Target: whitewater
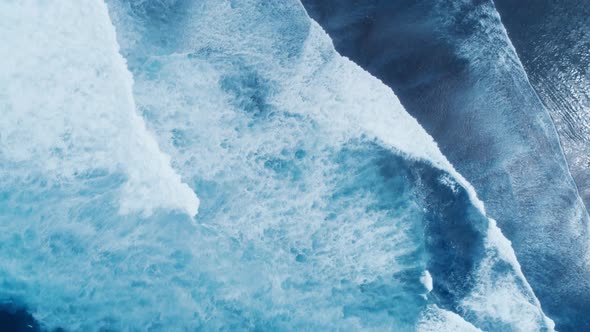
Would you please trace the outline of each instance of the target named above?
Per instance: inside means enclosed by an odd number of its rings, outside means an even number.
[[[83,0],[69,3],[26,0],[0,3],[0,170],[0,302],[26,308],[44,329],[87,330],[360,330],[431,331],[476,330],[528,331],[553,330],[554,323],[545,314],[522,273],[511,245],[485,211],[472,186],[455,170],[421,126],[405,110],[391,89],[334,50],[331,40],[296,1],[175,1]]]

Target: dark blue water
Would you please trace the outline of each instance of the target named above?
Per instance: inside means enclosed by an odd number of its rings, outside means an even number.
[[[25,309],[21,308],[16,308],[10,305],[0,305],[0,331],[13,332],[35,332],[40,331],[39,325],[29,313]]]
[[[492,2],[487,0],[446,2],[430,0],[412,1],[371,1],[303,0],[311,17],[317,20],[333,39],[337,50],[392,87],[406,108],[437,141],[442,151],[456,167],[475,187],[488,209],[512,243],[524,272],[549,316],[555,319],[559,330],[590,329],[590,267],[580,258],[588,254],[588,217],[570,174],[549,114],[528,81],[525,73],[504,32],[503,26]],[[532,5],[523,2],[522,7]]]
[[[526,2],[505,0],[496,0],[495,2],[504,24],[529,77],[531,83],[546,106],[555,122],[566,157],[582,198],[585,202],[586,206],[590,206],[590,32],[590,8],[586,1],[574,0],[536,0],[533,6]]]

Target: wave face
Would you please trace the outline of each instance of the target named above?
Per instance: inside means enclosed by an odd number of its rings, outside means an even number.
[[[37,323],[20,310],[11,309],[10,325],[19,320],[33,328],[93,331],[128,330],[317,330],[526,331],[553,330],[553,323],[544,314],[506,239],[485,212],[471,187],[450,164],[424,129],[407,113],[387,86],[335,51],[329,38],[297,1],[111,1],[84,0],[60,5],[25,1],[0,3],[0,37],[8,42],[1,52],[1,72],[9,74],[0,81],[0,182],[0,303],[13,308],[27,308]]]
[[[307,10],[333,38],[337,51],[347,56],[394,89],[405,107],[435,139],[443,152],[455,166],[473,185],[486,203],[488,211],[511,241],[524,272],[549,315],[556,319],[558,330],[583,330],[589,328],[590,296],[588,225],[588,215],[571,177],[550,117],[530,85],[525,72],[506,34],[492,1],[369,1],[359,4],[355,1],[325,1],[303,0]],[[529,41],[537,40],[527,35]]]

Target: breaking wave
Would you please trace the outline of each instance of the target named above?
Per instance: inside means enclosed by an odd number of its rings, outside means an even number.
[[[1,71],[9,76],[1,81],[0,160],[0,302],[28,310],[43,329],[88,330],[341,330],[500,330],[533,331],[554,329],[524,277],[509,243],[486,213],[470,184],[451,166],[434,141],[404,109],[389,87],[335,51],[330,39],[296,1],[150,1],[108,0],[108,7],[100,0],[88,0],[56,5],[25,2],[0,3],[0,36],[9,43],[2,51]]]

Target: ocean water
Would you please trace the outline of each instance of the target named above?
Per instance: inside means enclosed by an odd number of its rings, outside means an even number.
[[[360,5],[354,1],[325,1],[303,0],[311,17],[317,20],[333,39],[336,49],[380,79],[394,90],[409,113],[414,116],[439,145],[442,151],[465,178],[471,182],[486,204],[489,215],[493,217],[512,244],[526,276],[549,316],[556,320],[558,330],[582,330],[590,328],[587,314],[590,310],[589,297],[581,294],[590,294],[589,274],[588,215],[575,182],[588,168],[583,165],[588,145],[581,139],[575,145],[565,142],[563,148],[551,117],[555,112],[543,103],[531,85],[525,68],[513,46],[492,1],[367,1]],[[524,32],[534,29],[528,22],[546,22],[535,14],[544,8],[541,2],[516,4],[501,1],[512,20],[512,26],[518,26],[521,40],[537,47],[538,54],[554,54],[540,56],[546,64],[557,67],[568,60],[554,61],[562,52],[548,52],[536,43],[546,40],[546,44],[553,45],[550,39]],[[549,11],[551,26],[570,26],[583,30],[579,23],[569,24],[555,11]],[[570,84],[562,79],[558,89],[585,89],[588,84]],[[583,135],[585,120],[571,119],[577,135]],[[579,54],[578,59],[584,60],[584,44],[580,42],[579,47],[566,54]],[[568,118],[574,113],[583,118],[583,111],[567,112],[559,118]],[[562,37],[553,31],[546,33],[556,40]],[[532,75],[545,75],[543,71],[534,69]],[[539,56],[529,56],[530,62],[538,62]],[[563,121],[556,126],[563,135]],[[526,12],[518,16],[516,7]],[[579,22],[586,17],[579,11]],[[586,69],[571,62],[573,68]],[[580,162],[571,163],[572,157]]]
[[[288,331],[292,330],[435,331],[552,331],[555,326],[520,260],[515,240],[511,243],[496,224],[464,171],[445,156],[447,141],[437,142],[397,97],[398,92],[337,51],[328,33],[308,15],[309,9],[296,0],[283,1],[93,0],[57,3],[31,1],[0,2],[0,38],[6,47],[0,50],[0,121],[0,259],[0,329],[30,331],[144,331],[227,330]]]
[[[590,22],[590,8],[580,1],[539,1],[533,6],[526,6],[522,4],[508,1],[496,0],[496,4],[508,33],[527,72],[530,82],[545,105],[555,123],[569,168],[586,207],[590,206],[590,51],[590,36],[587,32]],[[571,313],[569,320],[573,330],[590,329],[586,316]],[[573,303],[578,302],[580,307],[579,312],[588,312],[588,305],[583,303],[586,296],[581,296]],[[585,287],[584,292],[590,291]]]
[[[554,120],[568,164],[581,196],[586,206],[590,205],[590,121],[590,39],[586,30],[590,24],[590,9],[582,2],[574,0],[562,1],[539,1],[533,6],[507,1],[497,0],[496,4],[509,35],[526,70],[531,83],[542,100]]]

